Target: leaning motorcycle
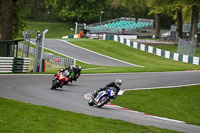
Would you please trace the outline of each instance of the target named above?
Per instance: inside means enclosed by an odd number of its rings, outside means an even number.
[[[75,69],[72,77],[72,80],[76,81],[79,77],[81,74],[81,68],[79,67]]]
[[[105,90],[100,92],[99,92],[95,98],[93,96],[88,102],[88,104],[91,106],[95,105],[99,108],[100,108],[106,104],[111,101],[111,100],[116,98],[116,89],[114,87],[110,87]]]
[[[58,72],[52,81],[52,85],[51,89],[53,90],[65,84],[68,80],[68,78],[66,78],[67,76],[66,77],[67,73],[65,72]]]

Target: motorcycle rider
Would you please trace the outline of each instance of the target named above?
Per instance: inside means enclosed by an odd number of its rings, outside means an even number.
[[[68,66],[70,67],[64,68],[59,70],[59,72],[55,74],[54,75],[54,79],[58,73],[63,73],[61,74],[66,77],[66,79],[70,78],[70,76],[73,70],[72,71],[72,66]],[[63,85],[67,83],[68,82],[63,82],[60,84],[60,88],[62,88]]]
[[[67,81],[67,77],[68,78],[70,74],[68,70],[66,69],[62,69],[58,72],[61,73],[62,73],[62,75],[66,77],[66,81]],[[67,82],[63,82],[60,84],[60,88],[62,88],[62,86]]]
[[[68,68],[64,68],[60,70],[59,69],[59,73],[64,73],[65,72],[64,76],[69,79],[69,80],[72,84],[72,80],[76,80],[75,81],[77,80],[75,76],[76,74],[80,74],[81,70],[81,66],[78,67],[70,65],[71,66],[66,67]],[[64,85],[61,85],[61,89],[62,87]],[[55,76],[58,74],[53,75]],[[67,84],[67,83],[68,82],[64,83]]]
[[[80,76],[81,70],[82,69],[81,66],[75,67],[77,66],[73,67],[74,75],[73,81],[74,79],[76,81],[79,76]]]
[[[119,91],[120,91],[120,87],[122,83],[122,80],[120,79],[116,79],[115,81],[108,84],[104,87],[99,89],[100,90],[97,90],[92,94],[94,98],[98,95],[99,92],[107,89],[110,87],[112,87],[116,88],[116,96],[115,96],[116,98]]]
[[[66,68],[64,68],[60,69],[58,73],[63,73],[63,72],[68,71],[70,76],[71,72],[72,74],[73,68],[71,65]],[[57,75],[57,73],[55,74],[54,75],[55,77]],[[66,76],[68,76],[67,74]]]

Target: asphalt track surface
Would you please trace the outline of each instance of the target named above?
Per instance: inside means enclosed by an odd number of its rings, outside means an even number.
[[[0,96],[12,99],[14,99],[38,105],[43,105],[53,107],[64,110],[68,110],[74,112],[90,115],[123,120],[129,122],[144,125],[152,126],[169,129],[183,132],[196,133],[200,133],[200,126],[198,126],[159,119],[124,110],[115,109],[105,106],[99,109],[99,108],[89,106],[86,99],[84,97],[85,94],[90,93],[99,88],[104,86],[107,83],[112,81],[116,78],[121,78],[123,81],[122,90],[127,89],[135,89],[157,87],[173,86],[193,84],[198,84],[200,77],[200,71],[190,71],[186,72],[172,72],[150,73],[145,73],[123,74],[113,74],[81,75],[78,81],[66,86],[59,90],[51,90],[51,80],[54,75],[0,75]]]
[[[45,47],[51,50],[53,50],[60,53],[76,59],[86,63],[91,64],[103,66],[137,66],[137,65],[113,59],[104,56],[78,47],[70,43],[66,42],[62,40],[50,39],[45,39]],[[31,41],[35,43],[35,39],[31,39]]]

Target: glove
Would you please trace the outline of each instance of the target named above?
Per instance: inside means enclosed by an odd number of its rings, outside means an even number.
[[[92,94],[92,96],[96,96],[98,93],[98,91],[96,89]]]

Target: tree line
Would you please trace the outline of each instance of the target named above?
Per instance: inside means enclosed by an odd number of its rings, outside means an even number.
[[[155,37],[159,39],[160,33],[160,27],[170,28],[169,27],[171,24],[176,23],[178,27],[177,31],[179,37],[182,37],[182,25],[184,22],[191,23],[190,40],[197,32],[197,26],[199,13],[200,1],[198,0],[0,0],[1,16],[0,22],[1,26],[1,40],[7,40],[12,39],[20,35],[26,25],[24,20],[47,21],[65,21],[93,23],[99,22],[100,11],[104,11],[103,16],[103,21],[120,17],[148,18],[155,19]]]

